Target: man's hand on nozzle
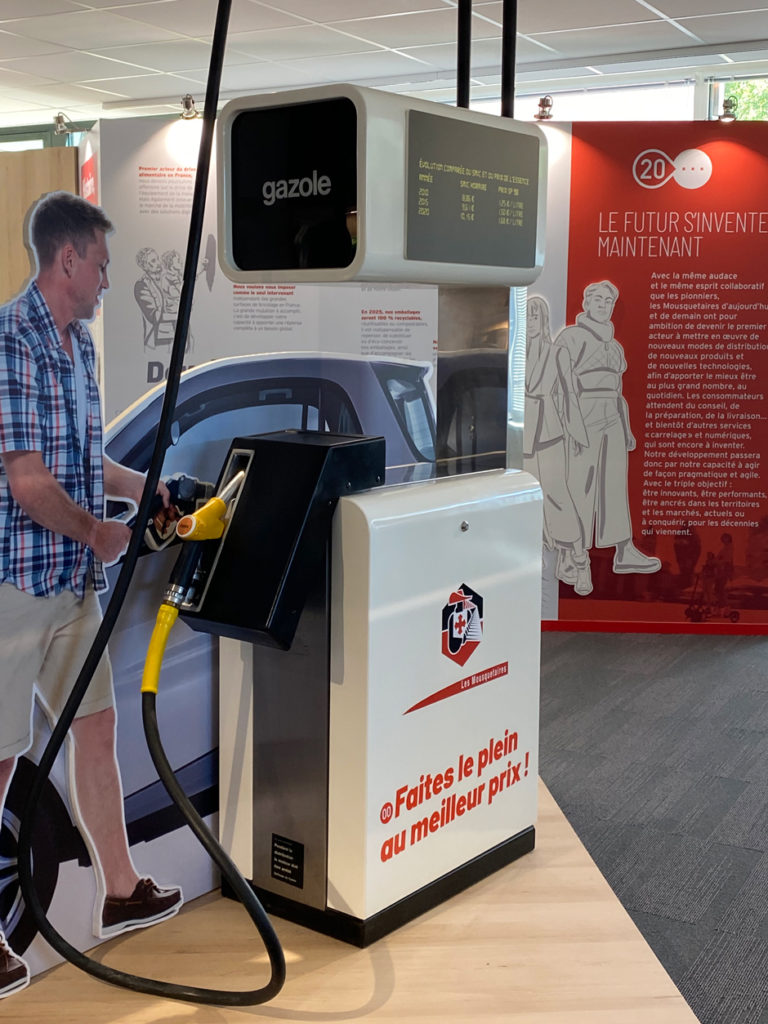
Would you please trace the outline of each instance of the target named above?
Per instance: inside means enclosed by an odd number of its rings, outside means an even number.
[[[176,522],[186,514],[193,512],[203,504],[213,492],[214,485],[185,474],[177,473],[158,486],[158,493],[163,500],[163,506],[157,504],[153,506],[150,519],[145,529],[144,540],[147,547],[151,550],[160,551],[174,541],[176,536]],[[165,489],[165,496],[160,492],[160,485]]]
[[[131,535],[131,529],[119,520],[109,519],[104,521],[95,521],[89,539],[89,545],[98,559],[107,565],[116,561],[127,549]]]

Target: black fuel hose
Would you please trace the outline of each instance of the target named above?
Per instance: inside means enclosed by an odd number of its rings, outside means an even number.
[[[265,944],[272,973],[266,986],[251,991],[235,992],[182,986],[134,975],[107,966],[84,954],[62,937],[47,918],[34,886],[31,846],[33,827],[42,791],[116,623],[134,571],[142,543],[143,529],[133,530],[122,565],[97,634],[41,758],[31,786],[20,825],[18,845],[18,868],[21,893],[41,935],[57,952],[83,971],[106,982],[147,994],[193,1002],[227,1005],[251,1005],[268,1001],[279,992],[285,980],[285,962],[282,948],[266,915],[251,888],[201,820],[178,784],[162,749],[153,707],[142,706],[147,740],[155,764],[162,767],[161,778],[203,846],[220,867],[256,925]],[[136,519],[138,524],[148,522],[171,432],[190,319],[195,276],[199,256],[215,124],[231,0],[218,0],[189,230],[181,296],[165,394],[151,461]]]

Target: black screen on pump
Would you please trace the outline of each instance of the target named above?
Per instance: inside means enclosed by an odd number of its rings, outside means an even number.
[[[355,255],[355,218],[357,203],[357,113],[353,102],[345,97],[243,111],[234,118],[231,127],[229,165],[232,231],[232,256],[237,268],[244,271],[348,267]]]
[[[540,143],[536,136],[507,131],[485,124],[466,123],[412,109],[408,113],[408,134],[406,198],[406,259],[476,265],[529,268],[536,264]]]

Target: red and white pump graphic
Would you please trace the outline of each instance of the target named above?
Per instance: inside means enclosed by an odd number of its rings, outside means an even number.
[[[463,667],[482,639],[483,633],[483,598],[465,584],[461,584],[459,588],[450,595],[448,603],[444,607],[442,613],[442,653]]]

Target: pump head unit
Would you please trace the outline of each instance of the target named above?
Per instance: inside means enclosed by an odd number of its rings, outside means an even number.
[[[219,258],[225,274],[236,282],[399,281],[475,285],[528,285],[536,279],[543,264],[547,147],[543,133],[534,125],[350,85],[341,85],[240,98],[228,103],[219,117]]]

